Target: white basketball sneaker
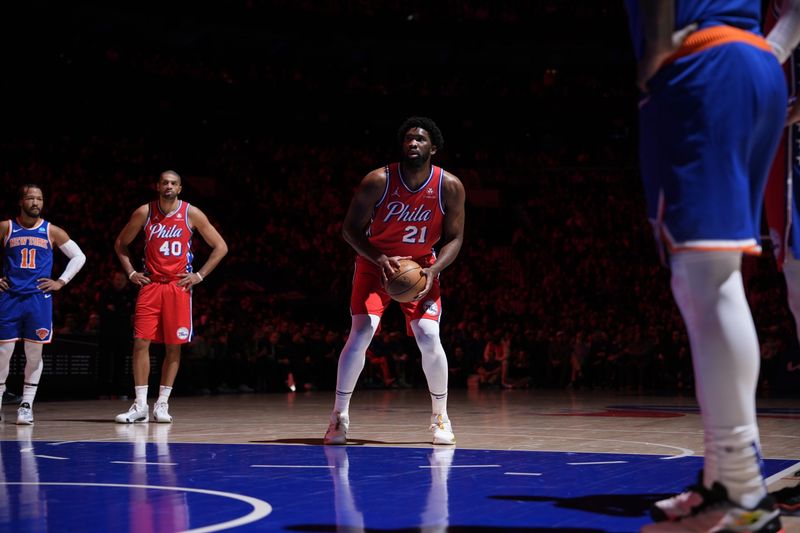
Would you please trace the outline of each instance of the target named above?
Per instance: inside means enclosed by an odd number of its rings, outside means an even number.
[[[127,412],[117,415],[115,419],[116,423],[125,423],[127,424],[140,422],[145,423],[149,421],[148,408],[147,404],[138,405],[135,401]]]
[[[169,407],[167,402],[157,402],[154,407],[153,416],[156,422],[161,423],[172,423],[172,416],[169,414],[168,409]]]
[[[16,424],[21,425],[30,425],[34,424],[34,420],[31,405],[27,402],[23,402],[18,409],[18,415],[17,419]]]
[[[453,432],[451,423],[449,419],[446,415],[438,414],[432,414],[430,429],[433,433],[433,444],[437,444],[452,445],[456,443],[455,437]]]
[[[330,422],[323,441],[325,445],[344,445],[347,441],[347,433],[349,426],[349,415],[345,413],[333,412],[330,418]]]

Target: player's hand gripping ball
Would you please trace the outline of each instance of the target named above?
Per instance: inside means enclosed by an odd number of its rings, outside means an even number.
[[[422,272],[422,268],[415,261],[407,259],[403,259],[399,261],[400,266],[388,280],[386,286],[386,291],[393,300],[400,302],[409,302],[415,299],[420,292],[426,287],[426,278]]]

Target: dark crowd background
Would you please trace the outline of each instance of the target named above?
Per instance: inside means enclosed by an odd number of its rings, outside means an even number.
[[[645,214],[636,153],[636,94],[633,62],[622,2],[465,0],[451,1],[236,0],[210,3],[46,2],[33,0],[0,17],[3,75],[0,175],[5,188],[3,216],[15,216],[17,185],[34,181],[44,188],[47,218],[66,229],[88,256],[83,272],[54,299],[56,337],[96,351],[96,391],[102,394],[122,394],[130,389],[130,324],[135,291],[120,271],[112,243],[134,209],[155,197],[154,184],[160,171],[173,168],[184,177],[183,198],[204,210],[229,243],[230,255],[194,292],[195,340],[186,348],[176,390],[182,393],[282,392],[333,388],[338,354],[349,332],[348,304],[354,252],[340,237],[341,222],[355,187],[366,173],[396,159],[395,129],[410,114],[434,117],[445,135],[445,147],[434,160],[461,178],[467,189],[466,238],[458,260],[442,274],[444,308],[442,332],[454,387],[564,387],[656,392],[693,391],[692,370],[685,331],[669,291],[669,273],[659,262]],[[791,395],[800,391],[800,358],[783,282],[770,253],[745,260],[746,283],[762,346],[761,393]],[[362,387],[425,387],[417,350],[396,306],[389,311],[369,351]],[[201,266],[209,250],[196,239],[196,262]],[[56,277],[64,263],[61,255],[53,272]]]

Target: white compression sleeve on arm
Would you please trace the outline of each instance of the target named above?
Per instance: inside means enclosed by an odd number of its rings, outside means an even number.
[[[86,257],[83,253],[78,245],[73,240],[69,240],[58,248],[70,259],[70,260],[61,276],[58,279],[63,281],[66,284],[80,271],[86,261]]]
[[[800,0],[784,0],[781,10],[780,18],[774,27],[769,33],[766,38],[782,65],[786,61],[800,42]]]

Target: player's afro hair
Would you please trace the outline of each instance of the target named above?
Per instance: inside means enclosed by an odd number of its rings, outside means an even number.
[[[444,139],[440,129],[432,119],[425,117],[420,117],[414,116],[406,119],[398,130],[397,137],[398,145],[402,145],[403,141],[408,130],[414,128],[420,128],[426,130],[430,136],[432,145],[441,150],[444,145]]]

